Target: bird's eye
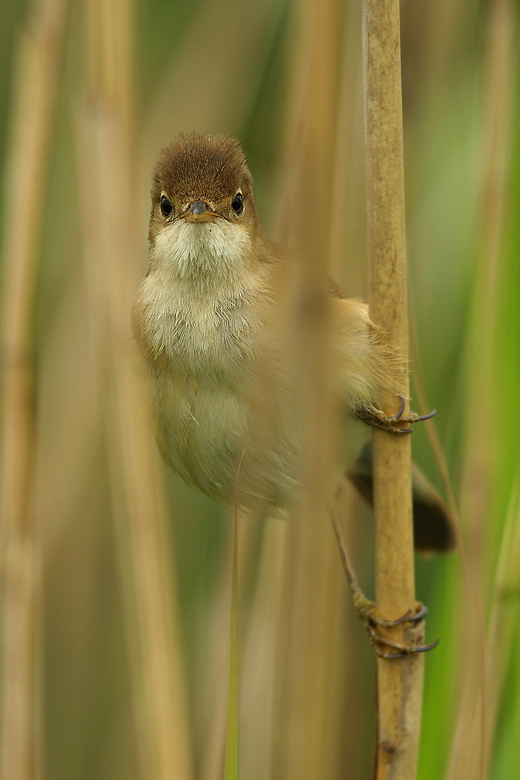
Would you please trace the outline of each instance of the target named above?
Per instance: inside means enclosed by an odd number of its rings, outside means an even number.
[[[243,196],[239,191],[234,197],[231,204],[232,208],[237,215],[241,214],[243,210]]]
[[[173,208],[171,202],[166,195],[162,194],[160,202],[161,212],[164,217],[168,217],[171,213]]]

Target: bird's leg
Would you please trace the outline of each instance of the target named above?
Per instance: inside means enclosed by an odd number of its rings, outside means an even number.
[[[438,644],[438,640],[430,644],[417,646],[399,643],[390,640],[381,633],[380,629],[396,626],[406,622],[416,623],[423,619],[427,612],[427,608],[420,603],[416,604],[415,610],[410,610],[400,618],[393,620],[386,619],[378,613],[375,603],[369,600],[363,593],[354,570],[350,562],[337,515],[336,506],[329,507],[329,513],[336,538],[343,567],[351,591],[354,608],[358,616],[362,621],[368,633],[370,643],[378,657],[390,659],[400,658],[406,655],[424,652],[434,648]],[[391,652],[386,647],[397,652]]]
[[[419,415],[414,412],[410,412],[404,415],[405,404],[405,400],[399,396],[400,402],[400,407],[398,411],[395,415],[387,415],[376,407],[364,408],[356,410],[356,416],[367,424],[372,426],[381,428],[391,433],[400,434],[413,432],[413,427],[404,428],[400,426],[404,423],[410,424],[430,419],[436,414],[436,409],[427,415]]]

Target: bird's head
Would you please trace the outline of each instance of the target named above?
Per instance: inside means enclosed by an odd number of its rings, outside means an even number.
[[[253,192],[252,178],[238,142],[230,136],[211,136],[196,132],[180,135],[162,151],[153,173],[151,196],[152,202],[149,235],[152,264],[168,265],[181,276],[231,272],[249,260],[261,235],[261,230]]]

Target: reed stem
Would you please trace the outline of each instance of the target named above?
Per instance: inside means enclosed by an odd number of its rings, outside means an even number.
[[[33,780],[41,775],[41,722],[39,710],[40,624],[39,593],[40,541],[34,509],[34,484],[36,445],[35,377],[33,356],[34,340],[33,324],[42,229],[56,109],[67,0],[49,0],[34,4],[29,28],[20,39],[15,74],[11,135],[7,156],[8,162],[3,229],[4,283],[2,339],[3,386],[1,413],[2,428],[0,510],[4,535],[1,566],[3,591],[2,660],[2,719],[0,741],[0,772],[3,780]]]
[[[371,317],[403,359],[403,376],[407,387],[406,365],[408,346],[402,121],[399,0],[365,0],[363,8],[363,67],[364,71],[369,301]],[[409,436],[389,436],[385,431],[374,431],[374,503],[376,522],[375,554],[376,576],[376,598],[378,609],[386,618],[396,619],[415,607],[411,479],[411,444]],[[378,659],[378,722],[376,776],[378,780],[415,777],[419,742],[423,671],[423,659],[418,655],[396,660]],[[388,635],[397,642],[421,641],[422,625],[411,634],[411,630],[393,629]],[[395,412],[397,399],[388,399],[388,412]]]
[[[130,332],[130,312],[141,272],[139,213],[135,170],[138,157],[133,130],[133,20],[131,3],[111,0],[91,0],[87,22],[89,93],[85,108],[82,157],[86,223],[86,256],[89,274],[91,310],[96,313],[91,322],[103,381],[108,387],[104,409],[117,545],[127,617],[137,736],[140,752],[142,776],[154,780],[191,780],[192,758],[185,702],[180,640],[178,632],[173,563],[169,541],[168,517],[157,452],[149,420],[149,387],[139,370]]]

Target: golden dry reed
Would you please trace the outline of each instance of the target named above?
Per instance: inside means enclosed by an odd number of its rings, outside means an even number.
[[[337,709],[329,704],[336,671],[342,676],[337,642],[346,587],[342,579],[338,555],[328,519],[324,510],[330,500],[332,465],[335,461],[336,451],[331,415],[327,277],[330,264],[330,222],[342,22],[342,3],[332,0],[325,2],[308,1],[300,5],[297,32],[293,40],[292,107],[288,128],[286,185],[277,217],[279,234],[300,252],[303,262],[303,280],[294,328],[297,335],[294,341],[296,385],[301,390],[296,402],[305,421],[302,465],[305,490],[302,503],[289,522],[284,546],[282,593],[278,616],[278,626],[273,734],[275,739],[269,776],[280,780],[308,779],[335,774],[338,764],[341,726],[335,718]]]
[[[129,313],[140,273],[139,236],[137,230],[136,151],[133,122],[133,17],[130,3],[95,0],[87,8],[88,77],[82,121],[81,145],[82,177],[84,191],[86,263],[90,284],[91,327],[99,363],[100,380],[107,388],[103,409],[117,540],[127,620],[133,679],[133,702],[141,763],[140,776],[157,780],[192,778],[192,756],[186,716],[183,674],[181,670],[174,583],[167,514],[156,449],[148,413],[149,399],[145,382],[138,369],[129,328]],[[124,193],[125,207],[121,215],[121,193]]]
[[[2,686],[0,769],[2,780],[31,780],[42,777],[40,702],[41,662],[41,566],[40,529],[37,523],[38,500],[35,493],[36,455],[35,382],[34,362],[35,307],[46,191],[48,184],[64,37],[67,4],[65,0],[50,0],[33,4],[28,28],[18,41],[13,90],[13,101],[3,217],[3,253],[4,273],[2,333],[2,421],[0,511],[2,528]]]
[[[363,41],[367,190],[367,220],[370,315],[402,357],[404,373],[408,352],[408,334],[402,113],[399,0],[365,0],[363,7]],[[396,619],[415,608],[415,597],[411,478],[411,442],[407,436],[391,437],[376,429],[373,433],[374,459],[374,484],[376,599],[379,613],[390,619]],[[376,774],[377,780],[408,780],[415,777],[419,744],[422,698],[423,656],[411,656],[396,660],[378,659],[378,720]],[[420,625],[413,632],[400,629],[390,632],[393,641],[422,643],[425,629]],[[388,407],[388,414],[397,411]]]

